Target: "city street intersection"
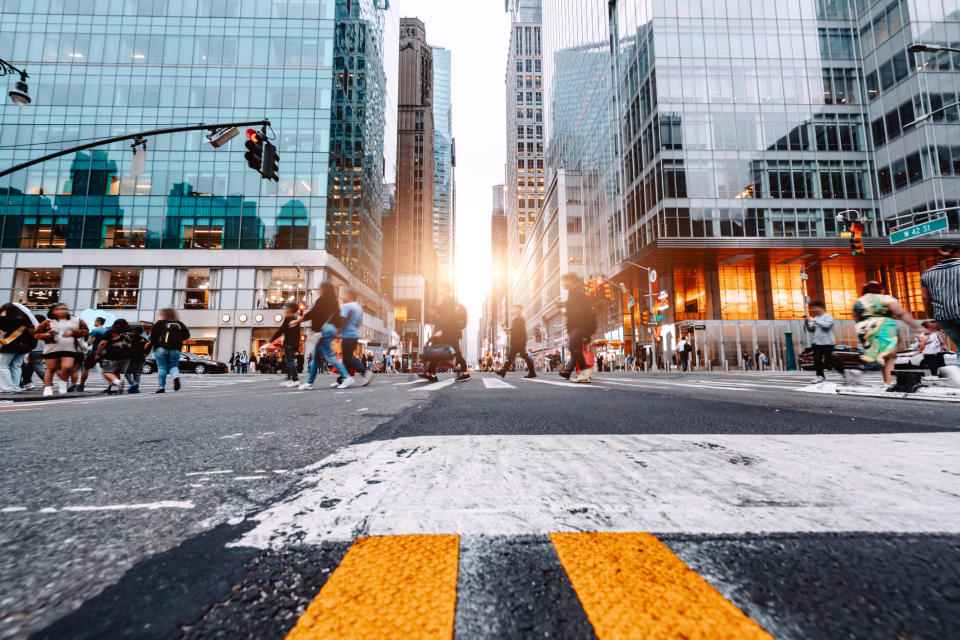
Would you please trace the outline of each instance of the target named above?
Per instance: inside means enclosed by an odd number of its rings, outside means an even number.
[[[0,403],[1,477],[0,638],[334,638],[338,637],[481,638],[527,637],[940,638],[960,636],[960,424],[955,403],[809,393],[808,373],[689,373],[598,373],[592,385],[572,385],[547,372],[535,380],[479,374],[468,382],[428,384],[407,376],[377,376],[369,387],[339,392],[326,389],[329,375],[311,393],[280,389],[274,376],[187,376],[179,394],[151,395],[156,378],[146,378],[144,395]]]

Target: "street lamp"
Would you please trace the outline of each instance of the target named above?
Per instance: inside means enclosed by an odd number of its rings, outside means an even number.
[[[28,86],[26,81],[29,76],[26,72],[1,59],[0,60],[0,76],[2,76],[16,73],[20,75],[20,80],[15,83],[14,89],[9,92],[9,96],[12,102],[18,106],[25,106],[31,102],[28,92]]]
[[[960,53],[960,49],[946,46],[923,43],[913,43],[907,49],[909,53],[930,53],[947,52]]]
[[[932,118],[936,114],[946,111],[948,109],[960,107],[960,102],[954,102],[922,115],[914,120],[903,125],[902,128],[905,129],[915,126]]]

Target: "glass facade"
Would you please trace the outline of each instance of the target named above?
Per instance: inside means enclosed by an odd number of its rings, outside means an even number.
[[[434,45],[433,50],[433,114],[434,136],[434,188],[433,211],[434,245],[437,252],[438,266],[441,283],[453,284],[454,250],[454,159],[454,145],[452,130],[451,78],[452,68],[451,51]]]

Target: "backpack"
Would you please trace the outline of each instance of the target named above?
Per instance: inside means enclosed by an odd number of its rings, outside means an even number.
[[[686,342],[684,346],[683,352],[685,353],[689,353],[692,351],[692,347],[690,343]]]
[[[179,350],[182,345],[182,341],[181,337],[183,332],[183,325],[178,322],[168,322],[163,329],[163,332],[158,341],[158,346],[166,349]],[[237,360],[240,360],[238,355]]]
[[[458,303],[455,310],[455,318],[457,326],[461,331],[466,328],[468,323],[467,312],[466,308],[462,305]]]
[[[105,351],[105,357],[109,360],[119,360],[130,359],[134,353],[134,337],[131,331],[119,333],[116,337],[108,337],[109,341]]]

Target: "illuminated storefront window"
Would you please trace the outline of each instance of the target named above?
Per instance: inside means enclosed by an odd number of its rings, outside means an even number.
[[[926,311],[922,301],[921,286],[921,273],[918,265],[904,266],[902,270],[896,270],[897,278],[897,291],[896,295],[900,298],[901,305],[911,313],[915,317],[926,317]]]
[[[675,305],[677,321],[706,320],[706,295],[703,269],[699,268],[681,269],[674,270]]]
[[[754,268],[752,262],[732,265],[719,265],[719,277],[722,320],[750,320],[758,318],[758,309]]]
[[[822,269],[822,275],[824,299],[828,312],[838,319],[852,319],[851,310],[859,295],[854,269],[849,266],[834,264],[823,264]]]
[[[788,265],[776,265],[771,267],[771,284],[774,313],[774,320],[791,320],[802,319],[805,314],[804,298],[801,278],[802,268],[798,263]]]

